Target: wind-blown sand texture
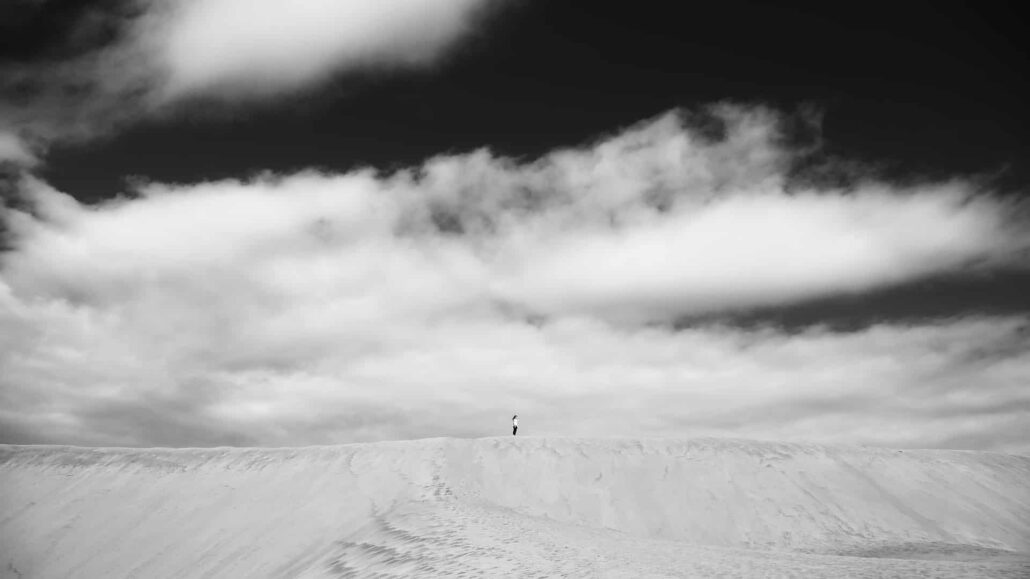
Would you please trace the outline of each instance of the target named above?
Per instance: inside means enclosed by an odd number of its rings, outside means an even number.
[[[0,446],[0,577],[82,577],[96,578],[453,576],[526,577],[1030,577],[1030,457],[963,451],[906,451],[710,439],[686,440],[508,438],[440,439],[284,449],[97,449],[43,446]]]

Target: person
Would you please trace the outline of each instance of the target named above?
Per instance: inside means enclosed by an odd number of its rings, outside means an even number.
[[[518,426],[518,418],[517,414],[515,415],[514,415],[512,420],[513,428],[513,436],[515,436],[517,432]]]

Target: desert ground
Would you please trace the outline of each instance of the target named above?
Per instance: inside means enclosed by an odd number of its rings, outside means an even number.
[[[1030,577],[1030,457],[969,451],[903,450],[716,439],[646,440],[508,437],[476,439],[437,439],[296,448],[127,449],[0,445],[0,576],[13,578],[356,577],[878,577]]]

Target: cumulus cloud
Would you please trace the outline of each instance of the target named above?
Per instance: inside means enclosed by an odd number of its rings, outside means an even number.
[[[489,11],[504,0],[289,0],[125,0],[86,10],[67,41],[69,58],[6,63],[0,70],[0,128],[11,127],[44,140],[88,138],[138,118],[169,113],[185,100],[256,101],[308,89],[342,73],[388,69],[415,69],[435,65],[461,41],[479,28]]]
[[[937,275],[1024,268],[1030,242],[1020,208],[962,181],[901,187],[871,180],[843,189],[794,186],[788,178],[793,152],[782,143],[779,118],[769,110],[719,107],[713,113],[725,129],[720,139],[692,132],[681,114],[667,114],[581,148],[561,150],[525,163],[482,152],[440,157],[392,174],[311,172],[187,185],[146,184],[134,195],[89,207],[39,181],[25,182],[26,209],[5,209],[11,249],[0,258],[0,433],[9,441],[75,441],[93,444],[301,444],[423,436],[495,434],[515,410],[527,418],[527,433],[641,436],[711,434],[1026,451],[1028,321],[1019,316],[957,318],[910,325],[884,323],[853,332],[750,330],[710,322],[685,328],[671,321],[889,287]]]

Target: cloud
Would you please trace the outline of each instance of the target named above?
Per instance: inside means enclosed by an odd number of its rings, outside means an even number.
[[[487,15],[504,0],[290,0],[124,0],[77,11],[78,21],[71,28],[64,48],[52,52],[72,56],[9,62],[0,66],[0,128],[27,133],[43,141],[89,139],[139,119],[172,114],[196,100],[238,102],[266,100],[315,87],[336,76],[347,73],[432,67],[484,24]]]
[[[964,267],[1026,246],[1024,239],[1008,239],[995,233],[1006,220],[996,205],[972,202],[960,188],[941,187],[898,194],[870,189],[839,197],[810,191],[786,195],[733,196],[711,202],[706,208],[677,211],[669,217],[649,219],[618,230],[604,229],[576,234],[556,233],[550,246],[535,245],[520,256],[517,272],[503,291],[538,313],[547,314],[577,311],[652,321],[719,310],[790,304],[809,298],[866,291]]]
[[[12,133],[0,130],[0,163],[8,162],[21,166],[31,166],[38,163],[38,159],[28,146],[16,135]]]
[[[844,189],[795,186],[788,178],[794,153],[780,139],[780,118],[770,110],[717,107],[712,114],[725,130],[719,139],[690,130],[690,116],[667,114],[587,145],[522,163],[483,152],[439,157],[394,174],[305,172],[185,185],[149,184],[131,196],[88,207],[38,180],[24,179],[25,208],[3,210],[10,248],[0,258],[0,431],[14,440],[116,444],[303,444],[445,435],[499,434],[505,417],[517,411],[538,434],[665,436],[712,434],[917,446],[964,446],[1025,451],[1027,318],[1021,316],[969,317],[904,324],[880,323],[856,331],[744,329],[718,323],[718,315],[909,283],[929,276],[1025,269],[1028,244],[1023,209],[961,180],[899,187],[869,179]],[[714,323],[673,324],[685,316],[714,316]]]
[[[145,35],[154,46],[156,64],[167,70],[168,78],[163,93],[166,98],[200,94],[249,99],[291,91],[317,83],[340,71],[374,68],[417,68],[432,64],[452,48],[455,42],[470,33],[491,1],[477,0],[296,0],[286,3],[273,0],[182,0],[165,9],[156,4],[151,17],[144,20]]]

